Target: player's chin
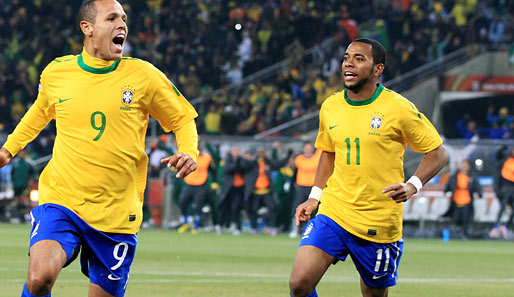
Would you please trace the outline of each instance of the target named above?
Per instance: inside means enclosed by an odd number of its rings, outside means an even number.
[[[118,60],[122,58],[123,54],[124,47],[122,46],[116,46],[116,45],[112,47],[110,52],[111,60]]]
[[[352,81],[353,82],[351,82],[344,80],[343,81],[344,87],[351,90],[357,85],[356,83]]]

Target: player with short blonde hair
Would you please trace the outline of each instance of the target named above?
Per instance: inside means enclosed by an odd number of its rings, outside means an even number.
[[[159,121],[164,130],[175,132],[179,152],[160,161],[177,170],[177,177],[183,178],[196,169],[197,145],[198,139],[194,118],[198,115],[194,109],[163,73],[149,63],[138,59],[122,57],[128,31],[126,23],[127,17],[120,3],[114,0],[88,0],[82,6],[79,13],[80,28],[84,35],[84,48],[81,54],[61,57],[54,60],[42,72],[37,99],[0,150],[0,167],[4,166],[52,120],[56,121],[57,134],[52,158],[42,173],[39,181],[40,205],[30,213],[33,226],[30,238],[30,262],[27,280],[21,297],[48,296],[61,269],[72,262],[81,250],[82,272],[90,278],[89,297],[124,296],[137,241],[137,233],[141,227],[143,197],[146,181],[148,159],[144,149],[146,131],[150,115]]]

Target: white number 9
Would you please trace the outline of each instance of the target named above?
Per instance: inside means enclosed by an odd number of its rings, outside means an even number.
[[[128,250],[128,244],[124,242],[121,242],[115,246],[113,253],[114,258],[119,261],[116,265],[112,266],[111,269],[114,270],[118,269],[122,264],[127,254]],[[118,255],[120,246],[123,246],[124,248],[121,256]]]

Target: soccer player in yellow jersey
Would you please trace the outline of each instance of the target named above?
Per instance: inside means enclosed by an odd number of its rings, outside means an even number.
[[[319,207],[317,216],[307,224],[298,249],[289,283],[291,296],[318,296],[315,287],[329,266],[350,255],[361,277],[360,286],[364,297],[388,296],[388,287],[396,284],[398,267],[403,248],[402,231],[403,202],[407,200],[447,164],[447,155],[439,135],[427,118],[408,100],[377,82],[384,69],[386,53],[382,45],[371,39],[357,39],[350,44],[345,53],[342,65],[342,72],[345,89],[331,96],[323,103],[320,113],[320,126],[315,146],[322,151],[313,187],[308,199],[296,208],[296,223],[308,220],[312,211]],[[406,144],[414,150],[425,154],[414,176],[404,183],[403,156]]]
[[[72,262],[81,250],[82,272],[90,278],[89,297],[124,296],[142,219],[142,207],[148,159],[144,150],[146,130],[150,114],[156,118],[164,129],[175,133],[178,145],[177,153],[160,161],[177,170],[177,177],[184,177],[196,169],[197,145],[198,139],[194,119],[197,115],[194,109],[166,77],[154,66],[142,60],[121,57],[127,36],[126,13],[116,0],[88,0],[83,3],[79,11],[79,24],[84,36],[84,49],[80,55],[57,58],[46,67],[41,76],[39,92],[37,99],[0,150],[0,167],[4,166],[52,120],[56,121],[57,132],[52,159],[41,174],[39,183],[40,205],[31,212],[32,230],[30,237],[30,260],[28,276],[21,296],[48,296],[61,269]]]

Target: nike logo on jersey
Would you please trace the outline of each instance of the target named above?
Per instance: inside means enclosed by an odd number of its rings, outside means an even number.
[[[59,99],[59,103],[63,103],[64,102],[73,99],[71,98],[67,98],[65,99]]]
[[[329,130],[333,130],[331,129],[338,127],[339,125],[338,123],[337,125],[331,126],[329,126]]]
[[[388,274],[383,274],[385,275],[373,275],[373,279],[375,280],[383,277],[387,275]]]
[[[118,277],[118,278],[115,277],[111,274],[109,274],[108,277],[109,280],[116,281],[121,280],[122,277]]]

